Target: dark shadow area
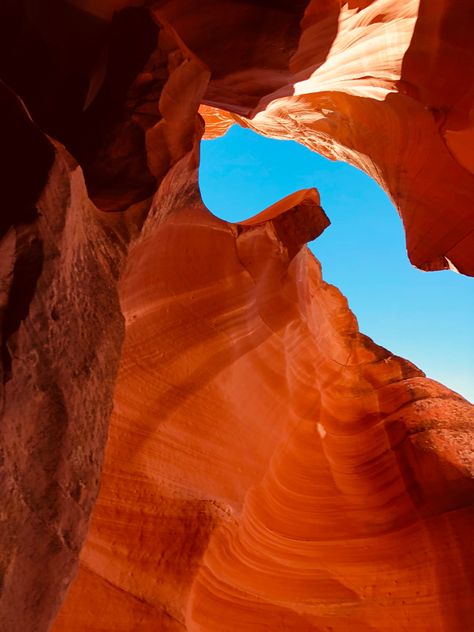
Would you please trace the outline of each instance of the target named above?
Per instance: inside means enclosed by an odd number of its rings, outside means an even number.
[[[16,254],[11,284],[9,289],[7,306],[1,317],[1,356],[3,380],[5,383],[11,376],[12,354],[13,356],[11,337],[16,333],[22,322],[28,315],[30,304],[33,299],[37,283],[43,269],[43,244],[40,238],[26,230],[24,234],[17,237]]]
[[[400,84],[401,92],[405,88],[412,97],[431,108],[436,118],[441,121],[453,106],[457,106],[456,117],[468,117],[474,94],[474,49],[472,42],[474,27],[474,4],[468,0],[420,0],[417,19],[411,41],[403,59]]]
[[[42,190],[47,180],[48,174],[54,159],[54,149],[42,132],[29,118],[27,113],[20,100],[4,83],[0,81],[0,105],[2,121],[2,140],[0,150],[2,170],[2,210],[0,214],[0,238],[6,233],[11,226],[33,222],[37,213],[35,205]]]
[[[0,216],[0,240],[14,226],[16,230],[10,253],[12,261],[8,263],[8,246],[4,245],[2,267],[6,265],[3,282],[8,285],[2,288],[4,303],[0,305],[0,372],[3,382],[9,380],[11,368],[11,351],[8,346],[10,338],[16,331],[27,314],[43,265],[43,246],[34,228],[37,212],[36,203],[47,180],[49,172],[54,160],[54,149],[48,140],[31,120],[20,100],[4,83],[0,81],[0,104],[3,125],[2,144],[0,149],[2,169],[2,199],[3,207]]]
[[[0,11],[0,75],[23,100],[36,123],[48,134],[68,145],[80,119],[93,67],[104,44],[109,30],[108,24],[62,0],[49,0],[43,3],[32,0],[8,0],[3,2]]]
[[[272,2],[261,0],[238,0],[216,3],[212,0],[197,3],[193,0],[178,0],[169,7],[165,6],[160,12],[173,26],[186,44],[211,70],[211,79],[204,101],[208,105],[216,106],[243,115],[250,115],[261,99],[278,90],[287,95],[293,94],[295,63],[302,79],[308,76],[326,59],[337,33],[340,4],[338,0],[323,0],[310,6],[309,0],[279,0]],[[311,35],[312,49],[312,67],[300,68],[295,55],[300,44],[302,32],[314,25],[318,26]]]
[[[338,0],[326,0],[313,6],[306,0],[279,0],[271,3],[261,0],[236,0],[222,3],[181,0],[159,7],[154,18],[148,8],[129,7],[115,13],[109,22],[62,0],[6,0],[0,7],[0,76],[21,98],[38,127],[64,144],[83,168],[91,199],[103,210],[119,211],[150,196],[156,187],[156,182],[148,168],[145,143],[145,132],[161,119],[157,104],[168,75],[168,55],[159,51],[158,38],[160,30],[155,19],[168,22],[194,54],[211,68],[211,80],[205,101],[241,113],[250,113],[264,97],[278,90],[292,95],[296,71],[299,79],[307,77],[325,60],[337,33],[340,6]],[[311,36],[311,67],[305,67],[307,55],[300,51],[302,34]]]
[[[156,92],[156,80],[144,85],[127,100],[130,88],[155,49],[159,30],[147,10],[131,8],[118,12],[109,23],[75,7],[64,0],[56,0],[40,3],[35,0],[14,0],[3,3],[0,9],[0,76],[22,99],[36,124],[47,134],[63,143],[83,168],[91,197],[100,203],[105,188],[110,210],[120,210],[134,201],[148,197],[154,188],[155,180],[148,171],[145,154],[144,125],[134,119],[134,115],[148,98],[151,88]],[[109,199],[122,200],[119,208]],[[158,92],[157,102],[162,85],[161,79]],[[162,79],[166,79],[166,67]]]

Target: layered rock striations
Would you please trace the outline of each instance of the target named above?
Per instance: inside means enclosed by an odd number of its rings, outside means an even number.
[[[358,332],[356,322],[340,292],[322,281],[319,265],[303,243],[323,230],[326,221],[314,192],[303,192],[245,225],[231,225],[212,216],[197,198],[169,188],[155,198],[157,213],[145,226],[146,236],[132,248],[121,287],[127,331],[117,385],[101,488],[77,578],[53,629],[57,631],[104,630],[338,630],[461,629],[469,625],[471,568],[459,559],[459,545],[469,534],[472,495],[470,441],[474,410],[465,400],[426,378],[416,367],[379,347]],[[175,209],[165,218],[159,208]]]
[[[357,164],[378,180],[392,196],[404,220],[411,262],[426,270],[450,266],[472,275],[472,84],[458,77],[472,77],[471,8],[464,3],[335,2],[128,2],[124,0],[37,3],[26,0],[1,7],[1,77],[5,206],[1,226],[2,519],[0,629],[62,632],[152,630],[468,630],[473,600],[472,551],[469,539],[473,505],[472,405],[361,334],[343,295],[323,281],[319,265],[305,245],[329,225],[315,189],[297,192],[244,223],[229,225],[204,208],[196,181],[204,116],[207,136],[218,135],[234,121],[275,137],[294,138],[319,152]]]

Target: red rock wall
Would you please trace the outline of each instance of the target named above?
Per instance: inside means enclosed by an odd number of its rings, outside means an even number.
[[[355,163],[377,179],[393,197],[404,219],[411,261],[427,270],[451,265],[472,274],[472,188],[470,128],[472,47],[469,42],[472,11],[466,3],[372,2],[204,2],[57,2],[41,5],[26,0],[1,7],[1,75],[11,88],[2,86],[6,202],[0,232],[3,457],[0,630],[48,630],[81,561],[79,573],[54,624],[54,631],[157,630],[468,630],[472,595],[472,405],[361,335],[343,296],[322,280],[319,266],[304,244],[328,225],[316,190],[296,193],[249,221],[233,226],[214,217],[203,206],[197,185],[198,145],[204,126],[196,113],[200,104],[211,136],[235,121],[276,137],[294,138],[323,153]],[[113,410],[103,469],[100,473],[113,396]],[[101,489],[83,547],[101,476]]]
[[[244,225],[231,225],[212,216],[195,197],[173,185],[173,172],[155,199],[157,217],[148,219],[144,237],[131,251],[121,289],[127,332],[117,386],[101,489],[78,575],[53,630],[113,630],[334,630],[465,629],[469,622],[470,566],[459,560],[459,542],[466,539],[472,517],[469,442],[474,410],[465,400],[425,377],[413,365],[389,353],[358,332],[356,322],[340,292],[322,281],[319,265],[303,243],[326,226],[314,194],[287,200],[280,208],[281,215]],[[163,218],[158,208],[174,209]]]
[[[2,500],[0,538],[0,630],[46,630],[63,598],[66,589],[76,572],[78,557],[85,537],[92,507],[97,495],[113,391],[123,333],[123,319],[120,311],[117,289],[118,271],[124,252],[121,236],[99,220],[98,212],[88,198],[80,168],[59,144],[50,142],[29,119],[20,101],[2,87],[2,115],[7,125],[2,148],[6,174],[0,248],[0,313],[1,331],[0,402],[2,438],[0,448],[0,495]]]

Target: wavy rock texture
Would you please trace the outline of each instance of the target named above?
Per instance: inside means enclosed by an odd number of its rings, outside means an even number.
[[[329,224],[315,189],[296,193],[238,226],[216,219],[202,204],[197,184],[202,119],[195,115],[200,105],[211,137],[236,121],[277,137],[294,138],[318,151],[353,162],[375,177],[393,197],[404,219],[411,261],[426,270],[451,266],[473,274],[472,223],[472,8],[463,2],[327,1],[225,2],[93,0],[11,1],[0,6],[0,65],[2,110],[5,208],[0,227],[0,291],[2,407],[2,496],[0,630],[42,632],[161,630],[229,631],[246,630],[468,630],[472,605],[472,405],[361,334],[342,294],[322,281],[320,267],[305,245]],[[82,547],[80,570],[53,625],[54,617],[76,572]],[[100,471],[112,403],[112,414],[102,475]],[[84,543],[101,476],[101,488]]]
[[[121,288],[127,327],[100,493],[78,575],[53,630],[108,630],[335,630],[466,629],[470,619],[469,588],[473,573],[468,562],[459,560],[459,543],[467,537],[472,511],[472,405],[424,376],[416,367],[382,349],[357,331],[357,324],[340,292],[323,282],[318,264],[304,244],[328,225],[314,191],[299,192],[243,225],[231,225],[212,216],[202,205],[197,194],[174,183],[178,172],[169,175],[154,201],[143,239],[132,249]]]
[[[376,0],[372,2],[350,2],[339,8],[339,3],[310,2],[301,24],[302,29],[297,48],[289,60],[289,81],[244,108],[242,101],[223,91],[209,90],[203,114],[207,122],[208,138],[221,134],[235,121],[274,138],[293,139],[330,158],[347,161],[368,173],[386,190],[398,209],[404,224],[409,257],[414,265],[427,271],[452,267],[467,275],[474,275],[474,219],[471,200],[474,183],[474,48],[470,42],[474,21],[474,5],[454,0],[434,2]],[[321,57],[321,41],[331,42],[327,57]],[[208,106],[231,110],[231,114]],[[226,79],[234,81],[231,73]]]

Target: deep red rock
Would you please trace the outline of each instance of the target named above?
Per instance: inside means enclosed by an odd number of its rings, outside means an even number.
[[[400,630],[468,630],[472,604],[472,405],[361,334],[342,294],[323,281],[319,265],[305,245],[329,224],[315,189],[298,192],[239,225],[220,221],[203,206],[197,184],[202,114],[210,137],[236,122],[276,137],[294,138],[319,152],[354,163],[378,180],[392,196],[404,220],[411,261],[425,270],[452,266],[473,275],[472,220],[472,11],[467,3],[374,1],[260,2],[81,0],[40,4],[27,0],[0,7],[1,54],[3,154],[7,178],[0,236],[0,289],[2,404],[2,495],[0,629],[9,632],[140,630]],[[101,468],[112,404],[106,456]]]
[[[78,556],[84,540],[92,507],[97,495],[112,395],[123,333],[123,321],[118,301],[117,285],[119,266],[124,254],[124,245],[118,231],[106,224],[88,198],[80,168],[60,145],[47,140],[28,118],[23,106],[17,100],[14,131],[23,130],[18,138],[34,151],[21,162],[16,156],[10,165],[14,178],[8,183],[13,189],[21,174],[16,171],[22,165],[25,190],[17,189],[19,195],[5,208],[7,225],[0,242],[0,289],[1,345],[0,400],[2,428],[0,493],[2,500],[2,521],[0,531],[0,627],[2,631],[46,629],[54,616],[76,571]],[[41,182],[47,185],[38,191]]]

